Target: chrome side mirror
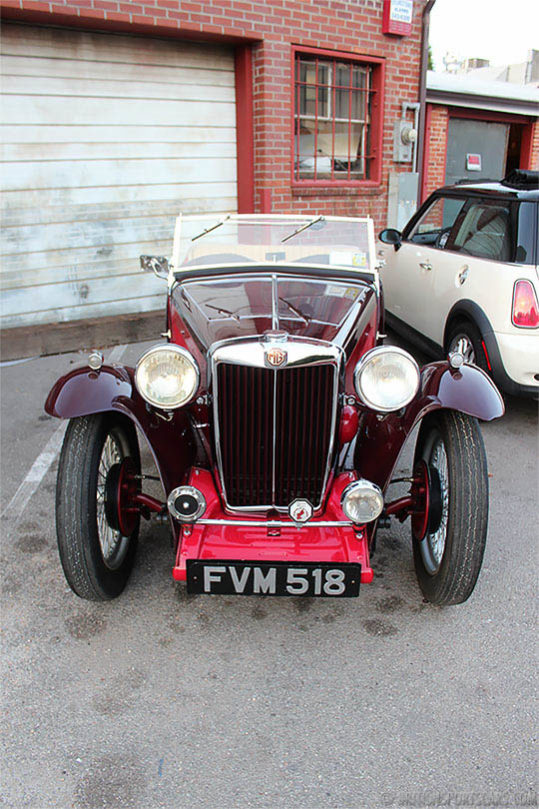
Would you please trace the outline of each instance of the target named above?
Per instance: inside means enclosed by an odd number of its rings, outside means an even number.
[[[168,279],[169,271],[169,263],[168,259],[162,256],[158,256],[140,255],[140,264],[143,272],[153,272],[158,277]]]

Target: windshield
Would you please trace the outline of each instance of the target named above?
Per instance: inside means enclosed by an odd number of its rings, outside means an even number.
[[[365,218],[353,218],[311,216],[232,215],[220,218],[215,216],[178,216],[174,241],[173,265],[175,270],[184,270],[190,267],[211,266],[226,264],[235,265],[249,263],[287,265],[328,265],[355,268],[361,271],[374,271],[374,241],[372,220]]]

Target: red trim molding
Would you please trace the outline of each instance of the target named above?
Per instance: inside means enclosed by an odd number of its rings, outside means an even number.
[[[467,109],[455,107],[448,107],[448,113],[451,118],[460,118],[499,123],[530,123],[530,118],[523,115],[483,110],[475,109]]]
[[[533,169],[532,161],[533,133],[533,123],[523,126],[521,140],[520,161],[519,168],[524,169]]]
[[[238,213],[254,213],[254,149],[253,126],[253,95],[252,52],[250,46],[241,46],[236,48],[235,57],[236,124],[237,154],[237,185]]]
[[[426,104],[425,121],[424,144],[422,167],[422,175],[420,193],[420,205],[424,202],[427,196],[427,190],[429,177],[428,174],[430,154],[431,128],[432,105],[428,103]]]

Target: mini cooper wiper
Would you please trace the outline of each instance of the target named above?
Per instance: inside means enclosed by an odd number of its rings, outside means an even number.
[[[324,221],[325,217],[321,215],[312,220],[305,224],[299,227],[294,231],[290,234],[282,239],[281,240],[281,244],[287,241],[299,233],[309,228],[313,225],[319,222]]]
[[[200,233],[193,237],[192,237],[191,241],[194,241],[202,237],[208,233],[216,229],[226,222],[231,217],[228,215],[219,221],[215,224],[205,229]]]

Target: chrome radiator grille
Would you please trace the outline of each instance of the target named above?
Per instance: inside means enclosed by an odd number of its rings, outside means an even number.
[[[228,505],[235,508],[273,506],[286,508],[295,497],[307,498],[316,507],[320,504],[327,475],[329,457],[332,447],[336,401],[337,368],[330,364],[305,366],[278,370],[221,363],[217,365],[217,409],[218,429],[216,437],[220,454],[222,479]]]

